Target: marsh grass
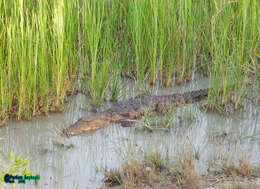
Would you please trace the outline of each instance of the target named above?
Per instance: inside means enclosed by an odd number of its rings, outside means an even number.
[[[146,155],[145,160],[146,158],[146,165],[154,169],[155,170],[163,170],[161,169],[165,168],[165,164],[164,160],[161,155],[158,151],[154,151],[156,152],[148,153],[150,154]]]
[[[222,158],[217,160],[220,165],[214,164],[212,168],[217,171],[220,167],[220,172],[216,171],[209,171],[206,175],[201,173],[200,165],[192,146],[189,140],[183,147],[180,153],[176,153],[174,157],[168,154],[166,158],[163,158],[162,154],[158,151],[145,153],[141,158],[138,156],[134,156],[122,163],[118,169],[105,170],[105,183],[109,184],[109,186],[120,185],[124,188],[144,188],[148,187],[155,188],[172,188],[191,189],[214,188],[233,188],[237,186],[243,188],[259,188],[259,169],[250,163],[247,156],[242,155],[230,161],[225,161],[228,159]],[[219,158],[221,155],[217,153],[216,158]],[[233,155],[229,153],[228,156]]]
[[[162,165],[164,168],[163,162],[159,153],[152,153],[147,155],[145,159],[143,160],[136,158],[130,159],[123,163],[119,169],[105,170],[105,177],[104,181],[111,186],[118,185],[122,185],[123,188],[142,188],[146,186],[153,186],[156,181],[159,181],[160,171]],[[149,166],[154,166],[152,167]]]
[[[104,173],[105,178],[104,181],[106,183],[110,186],[120,185],[121,183],[121,176],[119,170],[120,169],[112,169],[108,170],[106,169]]]
[[[33,116],[48,112],[51,106],[58,110],[66,97],[66,93],[72,89],[71,83],[76,79],[77,64],[75,64],[76,50],[75,40],[77,36],[78,19],[78,15],[77,11],[71,12],[71,8],[76,6],[77,2],[62,1],[51,3],[44,1],[2,1],[0,6],[1,11],[0,13],[1,21],[0,25],[1,29],[1,58],[1,75],[0,79],[1,87],[1,99],[0,103],[1,111],[1,120],[5,120],[8,117],[15,117],[19,120],[23,118],[29,119]],[[70,25],[71,20],[75,20],[73,26]]]
[[[147,153],[143,159],[134,158],[130,159],[123,163],[119,169],[115,170],[113,169],[109,171],[107,169],[105,172],[105,182],[111,185],[122,185],[123,188],[145,188],[145,186],[149,186],[155,188],[161,188],[161,186],[178,188],[182,188],[186,189],[191,188],[197,189],[202,188],[202,178],[199,172],[196,164],[196,160],[194,159],[191,151],[186,150],[183,156],[179,156],[179,159],[173,164],[168,161],[167,158],[163,158],[161,154],[157,151]]]
[[[223,107],[231,101],[234,105],[234,109],[237,109],[244,101],[246,90],[246,79],[248,76],[248,70],[251,64],[253,64],[250,55],[254,50],[252,49],[258,48],[257,42],[259,37],[255,36],[255,31],[252,32],[248,27],[257,28],[255,17],[257,13],[255,11],[256,6],[256,1],[242,1],[228,2],[216,1],[215,6],[211,7],[216,10],[216,11],[211,20],[211,41],[212,45],[211,51],[213,67],[212,71],[210,73],[210,85],[213,89],[209,93],[209,99],[215,108],[216,106]]]
[[[104,78],[98,78],[98,69],[106,66],[106,62],[104,61],[102,66],[99,67],[99,56],[100,54],[98,53],[100,40],[101,40],[101,33],[104,20],[104,8],[105,4],[104,2],[99,0],[100,1],[84,1],[84,9],[83,13],[85,30],[85,41],[87,52],[87,69],[85,74],[90,76],[90,80],[87,84],[89,85],[90,94],[94,100],[95,99],[96,99],[98,95],[102,95],[102,93],[100,94],[100,88],[98,88],[103,86],[102,79],[106,79]],[[105,74],[100,73],[103,75]],[[98,83],[96,82],[101,81]]]
[[[259,91],[260,86],[259,73],[260,31],[259,10],[260,6],[257,0],[245,1],[229,1],[217,0],[211,1],[201,0],[194,4],[191,0],[184,1],[176,0],[166,0],[159,2],[158,0],[108,1],[95,0],[85,1],[80,0],[42,1],[17,0],[13,1],[4,0],[0,2],[0,106],[0,116],[2,121],[9,117],[24,118],[28,119],[42,113],[47,113],[52,108],[61,110],[67,95],[77,88],[78,78],[84,80],[84,87],[86,94],[92,97],[93,104],[97,105],[107,99],[117,100],[119,92],[119,82],[121,77],[129,76],[137,82],[139,90],[143,91],[143,84],[148,81],[153,85],[159,83],[169,87],[192,79],[195,72],[202,70],[205,75],[209,77],[210,85],[210,90],[207,104],[209,109],[223,111],[227,105],[231,103],[235,110],[243,105],[246,94],[246,87],[249,80],[256,80]]]
[[[232,176],[251,177],[255,177],[259,176],[259,170],[257,170],[257,168],[253,166],[249,163],[249,159],[247,155],[242,154],[237,161],[235,158],[230,159],[226,158],[223,158],[221,163],[221,168],[223,172],[226,176]]]
[[[189,144],[187,144],[183,153],[178,155],[177,154],[177,159],[175,163],[176,165],[172,168],[171,169],[173,182],[175,182],[182,188],[204,188],[204,183],[200,174],[198,162],[196,159],[192,149],[192,146]]]

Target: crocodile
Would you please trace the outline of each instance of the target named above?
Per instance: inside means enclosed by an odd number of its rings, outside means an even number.
[[[167,111],[170,107],[177,106],[181,104],[197,102],[206,97],[208,94],[209,89],[201,89],[197,90],[183,93],[177,93],[169,95],[154,95],[140,94],[135,97],[128,100],[116,103],[115,105],[108,109],[93,116],[87,117],[83,117],[81,118],[73,124],[63,130],[63,133],[67,136],[74,136],[83,133],[97,130],[106,126],[112,123],[119,123],[123,126],[131,126],[131,122],[128,120],[139,119],[146,113],[151,113],[163,112]]]

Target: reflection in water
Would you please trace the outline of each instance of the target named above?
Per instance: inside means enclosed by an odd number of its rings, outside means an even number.
[[[37,188],[96,188],[101,185],[103,177],[102,168],[113,168],[118,167],[120,162],[132,154],[144,155],[145,152],[158,150],[164,154],[167,152],[171,158],[182,151],[185,143],[190,142],[195,150],[200,153],[201,166],[206,170],[206,164],[208,160],[212,160],[217,155],[232,151],[240,156],[242,150],[250,155],[250,161],[253,163],[259,163],[260,151],[260,122],[259,107],[252,105],[248,105],[242,110],[229,117],[222,116],[211,113],[205,113],[200,110],[198,104],[186,105],[177,109],[174,116],[182,115],[183,112],[192,111],[196,118],[196,122],[188,123],[185,122],[181,123],[174,122],[173,127],[169,132],[161,131],[157,131],[152,133],[137,131],[132,128],[123,128],[115,124],[95,132],[73,137],[66,139],[66,143],[74,145],[74,148],[63,148],[56,145],[53,141],[60,138],[56,134],[63,128],[68,126],[80,117],[93,114],[88,111],[89,107],[89,103],[84,95],[77,95],[68,106],[67,111],[62,114],[51,114],[45,117],[40,117],[31,121],[9,122],[7,127],[0,129],[0,137],[5,138],[0,143],[0,154],[4,160],[7,160],[8,153],[12,151],[16,154],[22,153],[24,157],[30,157],[30,169],[41,176]],[[168,94],[193,90],[207,87],[207,80],[201,79],[192,83],[171,89],[153,90],[154,93],[161,94]],[[124,96],[124,91],[128,92],[128,98],[137,94],[132,84],[127,86],[120,96]],[[19,185],[18,188],[36,188],[35,184],[28,181],[26,185]],[[225,139],[217,138],[221,133],[227,133]],[[105,109],[109,105],[105,105],[100,108]]]

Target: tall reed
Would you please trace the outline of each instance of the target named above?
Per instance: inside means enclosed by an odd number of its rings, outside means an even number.
[[[132,2],[128,2],[130,3],[129,7],[130,9],[128,17],[129,19],[129,27],[133,44],[135,59],[134,61],[136,66],[136,71],[137,81],[139,89],[142,87],[145,75],[146,64],[144,61],[144,47],[145,49],[143,42],[144,32],[143,28],[144,24],[144,17],[143,15],[146,10],[144,9],[145,5],[145,1],[143,0],[135,0]]]
[[[87,67],[86,74],[90,74],[89,90],[92,97],[94,100],[96,97],[95,88],[95,84],[98,79],[97,77],[98,65],[99,61],[98,52],[99,43],[100,41],[103,22],[104,16],[104,8],[105,2],[100,0],[96,0],[98,1],[84,1],[83,5],[84,7],[83,16],[84,20],[85,38],[85,44],[86,42],[88,56],[86,60],[88,65]]]
[[[159,2],[156,0],[150,0],[151,10],[151,28],[149,29],[150,31],[151,48],[150,52],[151,72],[151,77],[150,82],[153,86],[155,84],[156,80],[156,68],[157,62],[158,44],[158,22]]]
[[[1,74],[0,83],[1,98],[0,103],[1,120],[5,120],[8,116],[15,117],[19,120],[23,117],[29,119],[33,116],[43,113],[49,112],[49,106],[58,110],[63,103],[66,91],[72,86],[67,85],[67,79],[76,74],[75,54],[76,42],[75,32],[64,36],[64,32],[65,27],[71,20],[64,19],[68,9],[64,9],[64,1],[53,2],[39,1],[31,1],[21,0],[19,1],[1,1],[0,6],[0,13],[1,21],[0,25],[1,31],[1,41],[0,46],[1,50],[0,57],[0,69]],[[66,2],[66,6],[71,6],[72,4]],[[71,66],[73,71],[67,72]],[[67,41],[71,37],[75,39]],[[75,23],[74,28],[78,27]]]
[[[257,4],[253,1],[224,2],[220,0],[211,5],[214,12],[211,21],[211,45],[212,43],[211,53],[213,65],[210,74],[210,85],[212,89],[209,94],[209,99],[212,103],[214,107],[223,107],[230,101],[234,104],[234,108],[238,108],[243,103],[246,92],[246,82],[251,61],[250,54],[256,50],[256,31],[252,31],[247,29],[250,25],[254,29],[256,26],[255,19],[250,19],[255,17],[256,11],[254,7]],[[250,7],[252,8],[250,12]]]
[[[178,44],[177,37],[178,33],[177,24],[177,16],[176,12],[177,10],[175,7],[175,1],[164,1],[163,3],[159,3],[158,7],[159,11],[158,15],[159,25],[159,32],[158,36],[159,44],[159,65],[160,79],[161,81],[165,80],[165,86],[168,87],[170,86],[172,79],[174,64],[178,62],[178,50],[174,48]],[[173,34],[174,31],[174,36]]]

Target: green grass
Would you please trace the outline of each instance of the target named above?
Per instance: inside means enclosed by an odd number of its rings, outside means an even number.
[[[234,104],[235,109],[242,105],[245,97],[246,89],[246,79],[247,81],[250,66],[255,63],[252,61],[253,55],[259,47],[259,26],[257,26],[255,17],[257,13],[255,9],[257,5],[255,1],[250,1],[226,2],[221,4],[221,0],[220,2],[211,8],[216,9],[211,21],[211,42],[212,46],[211,51],[212,57],[212,69],[210,69],[210,86],[213,88],[210,93],[209,98],[213,106],[217,106],[222,107],[230,101]],[[250,28],[257,29],[252,31]],[[254,34],[258,33],[258,37]]]
[[[2,1],[0,7],[0,13],[1,21],[0,25],[1,31],[1,41],[0,45],[1,51],[1,63],[0,67],[1,77],[0,79],[1,87],[0,91],[1,97],[0,105],[1,119],[4,120],[8,117],[15,117],[19,120],[23,118],[29,119],[33,116],[43,113],[47,113],[51,106],[57,109],[62,105],[67,91],[71,88],[70,83],[75,80],[77,70],[76,55],[77,57],[76,40],[78,35],[79,19],[79,15],[77,9],[72,8],[77,6],[77,2],[63,1],[52,3],[48,3],[44,1]]]
[[[159,82],[163,86],[170,87],[192,79],[192,75],[200,70],[208,77],[211,89],[209,93],[208,102],[209,108],[224,111],[226,105],[231,103],[236,109],[244,104],[247,82],[256,80],[256,87],[259,91],[260,24],[259,11],[260,5],[257,0],[245,1],[240,0],[236,1],[218,0],[213,1],[201,0],[195,3],[191,1],[169,0],[160,1],[156,0],[110,1],[93,0],[87,1],[80,0],[42,1],[16,0],[12,1],[2,0],[0,5],[0,117],[2,121],[12,117],[29,119],[34,116],[54,110],[61,110],[65,98],[73,89],[78,87],[78,79],[82,80],[87,94],[92,98],[93,104],[98,105],[106,99],[117,100],[119,92],[119,82],[122,77],[129,76],[135,80],[141,92],[146,81],[153,85]]]

